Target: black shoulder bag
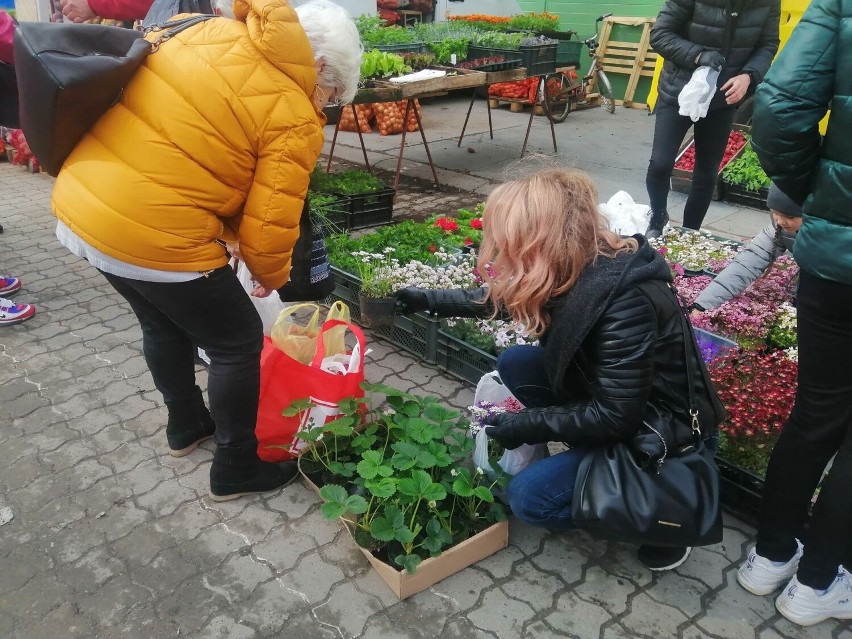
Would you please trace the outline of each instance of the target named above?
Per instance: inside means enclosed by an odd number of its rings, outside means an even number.
[[[308,198],[306,198],[300,220],[300,235],[292,251],[290,280],[278,290],[279,298],[285,302],[320,301],[331,295],[335,288],[335,283],[325,243],[324,227],[321,220],[313,218]]]
[[[593,449],[581,462],[576,480],[572,506],[572,520],[576,526],[599,538],[655,546],[702,546],[720,542],[722,538],[719,472],[712,453],[704,447],[694,384],[694,367],[689,356],[689,343],[700,365],[701,361],[691,326],[682,312],[681,319],[684,324],[684,348],[689,394],[691,433],[684,442],[671,415],[664,410],[649,405],[649,414],[637,435],[631,440]]]
[[[151,27],[144,32],[113,26],[90,24],[24,22],[19,24],[14,37],[14,56],[17,75],[20,112],[20,126],[34,155],[49,174],[56,176],[65,160],[83,136],[107,110],[118,102],[125,87],[149,53],[156,51],[160,44],[182,31],[214,16],[203,15]],[[152,44],[143,38],[148,31],[162,31],[161,37]]]

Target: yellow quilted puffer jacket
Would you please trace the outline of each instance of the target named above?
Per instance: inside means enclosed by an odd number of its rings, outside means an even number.
[[[115,258],[138,266],[167,271],[207,271],[226,265],[225,249],[215,240],[239,241],[245,263],[260,284],[276,289],[288,281],[292,249],[299,235],[299,222],[309,178],[322,147],[324,118],[311,101],[317,78],[311,46],[292,8],[282,0],[235,0],[236,21],[217,17],[181,32],[152,53],[129,84],[120,102],[104,115],[71,153],[57,178],[52,199],[54,214],[90,245]]]

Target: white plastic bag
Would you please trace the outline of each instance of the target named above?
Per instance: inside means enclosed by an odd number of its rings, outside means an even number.
[[[269,336],[272,328],[280,312],[284,309],[285,305],[280,299],[276,290],[268,296],[264,298],[249,296],[260,317],[263,325],[263,331],[264,335]],[[256,284],[250,272],[243,262],[239,261],[237,267],[236,274],[238,279],[245,290],[249,293],[252,291]]]
[[[680,115],[689,117],[694,123],[706,116],[711,101],[717,89],[716,85],[719,75],[719,71],[709,66],[702,66],[697,68],[678,96],[679,110]]]
[[[636,203],[626,191],[619,191],[610,198],[608,202],[600,204],[600,210],[606,218],[612,231],[621,235],[629,236],[638,233],[643,234],[647,231],[651,216],[650,206]]]
[[[547,444],[528,445],[524,444],[513,450],[506,450],[498,462],[499,466],[509,475],[515,475],[532,463],[547,456]],[[486,402],[497,405],[504,403],[509,398],[517,400],[499,378],[498,374],[494,371],[486,374],[481,378],[477,386],[474,397],[475,404]],[[478,431],[475,437],[475,446],[473,454],[473,463],[478,467],[483,469],[492,480],[496,475],[489,462],[487,426]]]

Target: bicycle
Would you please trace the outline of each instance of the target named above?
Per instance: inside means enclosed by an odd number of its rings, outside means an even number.
[[[580,79],[579,75],[572,69],[546,75],[539,88],[539,98],[545,114],[554,124],[563,122],[576,104],[587,102],[589,97],[595,93],[599,94],[604,107],[611,115],[615,110],[615,103],[611,83],[602,68],[600,60],[597,55],[599,32],[599,24],[613,14],[605,14],[595,20],[595,35],[582,42],[589,50],[588,55],[592,60],[588,73]],[[592,87],[596,87],[598,91],[592,91]]]

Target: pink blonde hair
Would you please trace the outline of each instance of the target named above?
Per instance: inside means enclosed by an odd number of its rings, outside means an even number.
[[[489,289],[489,297],[496,307],[506,308],[513,318],[526,326],[532,335],[540,335],[549,327],[550,316],[545,306],[551,299],[568,291],[575,283],[584,269],[599,256],[611,257],[623,252],[635,252],[639,246],[635,239],[621,237],[609,230],[605,219],[599,209],[598,193],[594,182],[583,172],[561,169],[551,169],[499,185],[487,198],[483,221],[484,234],[478,259],[479,270]]]

